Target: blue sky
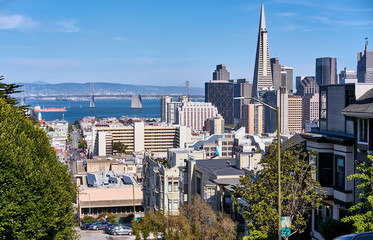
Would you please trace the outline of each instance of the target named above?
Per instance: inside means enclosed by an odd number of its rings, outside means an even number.
[[[253,1],[233,0],[229,1],[215,0],[162,1],[136,0],[0,0],[0,75],[4,75],[8,82],[29,82],[42,81],[50,83],[71,82],[111,82],[131,84],[180,86],[189,79],[192,87],[203,87],[205,82],[211,80],[212,74],[217,64],[226,64],[232,78],[249,78],[252,82],[261,3],[264,2],[269,41],[270,56],[279,58],[282,65],[294,67],[294,76],[303,75],[315,75],[315,58],[326,56],[337,57],[338,72],[344,68],[356,71],[356,53],[364,49],[364,38],[369,37],[373,50],[373,0],[356,0],[352,1],[340,0],[283,0]]]

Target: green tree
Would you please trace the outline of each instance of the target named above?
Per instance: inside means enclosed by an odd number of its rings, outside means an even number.
[[[68,131],[69,133],[73,131],[73,127],[71,123],[68,123]]]
[[[78,144],[78,148],[80,148],[84,149],[86,145],[87,144],[83,141]]]
[[[170,215],[166,214],[162,211],[149,211],[140,222],[133,222],[134,235],[136,235],[138,240],[141,240],[140,233],[143,239],[147,239],[151,232],[155,236],[161,235],[164,239],[175,240],[225,240],[235,239],[236,235],[235,224],[228,216],[221,213],[217,213],[212,209],[210,205],[204,202],[198,197],[192,199],[192,202],[188,204],[183,204],[180,208],[180,215]]]
[[[126,153],[128,146],[121,142],[117,142],[113,143],[113,150],[117,152],[118,153],[122,153],[122,154]]]
[[[278,233],[278,222],[279,218],[278,211],[278,170],[277,149],[274,142],[261,160],[262,169],[245,175],[241,177],[240,183],[235,191],[235,195],[243,201],[235,201],[235,205],[249,224],[247,225],[250,235],[247,239],[277,239]],[[306,227],[307,220],[311,209],[321,206],[321,202],[324,197],[320,192],[320,184],[311,177],[315,169],[307,160],[307,155],[299,146],[289,142],[286,146],[282,146],[281,151],[281,182],[282,216],[289,216],[291,220],[291,234],[302,233]]]
[[[361,182],[357,187],[360,191],[359,197],[361,201],[349,209],[352,213],[351,217],[350,215],[342,219],[342,222],[347,222],[352,223],[355,232],[366,232],[373,231],[373,177],[373,165],[372,167],[373,160],[373,156],[368,155],[368,162],[364,162],[360,164],[357,168],[359,172],[351,175],[346,178],[349,180],[357,179]]]
[[[73,227],[73,222],[74,216],[72,203],[76,195],[76,188],[71,176],[67,171],[65,166],[57,160],[56,154],[51,147],[45,132],[38,128],[20,112],[2,99],[0,99],[0,239],[77,239],[76,233]]]
[[[0,82],[0,99],[2,99],[8,104],[18,110],[21,110],[25,114],[28,106],[15,106],[20,103],[14,98],[11,95],[13,94],[23,92],[19,90],[16,90],[20,87],[22,87],[22,85],[14,84],[15,83],[7,84],[3,82]],[[0,81],[2,81],[4,80],[4,76],[0,76]]]
[[[193,239],[191,236],[191,230],[189,222],[184,216],[180,215],[175,216],[173,215],[167,215],[162,211],[152,211],[150,210],[139,222],[133,221],[132,226],[133,230],[137,240],[143,239],[147,239],[151,233],[155,236],[161,235],[165,240],[189,240]]]
[[[193,236],[197,239],[215,240],[216,239],[234,239],[236,236],[236,226],[234,222],[230,218],[230,217],[220,212],[218,213],[214,211],[208,203],[202,201],[200,197],[194,196],[191,202],[181,205],[180,210],[180,214],[186,217],[190,222],[191,227]]]

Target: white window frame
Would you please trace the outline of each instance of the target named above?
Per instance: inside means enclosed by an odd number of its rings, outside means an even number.
[[[358,143],[361,144],[368,145],[369,141],[369,119],[367,118],[359,118],[358,121],[358,134],[357,132],[358,138]],[[360,120],[366,120],[367,122],[367,141],[365,142],[360,141],[360,130],[361,126],[360,124]]]

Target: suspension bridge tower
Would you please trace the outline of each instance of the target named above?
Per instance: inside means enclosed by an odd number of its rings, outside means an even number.
[[[189,99],[190,95],[190,82],[188,81],[186,81],[186,95]]]
[[[89,108],[95,108],[94,99],[94,84],[92,81],[90,84],[90,103]]]

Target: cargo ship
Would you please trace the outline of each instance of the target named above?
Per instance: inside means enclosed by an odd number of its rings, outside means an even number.
[[[63,112],[67,111],[65,107],[63,108],[56,108],[52,107],[48,108],[42,108],[39,106],[35,106],[34,108],[34,112]]]

